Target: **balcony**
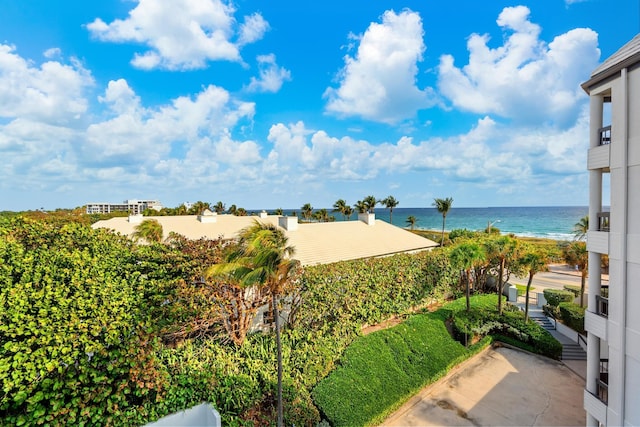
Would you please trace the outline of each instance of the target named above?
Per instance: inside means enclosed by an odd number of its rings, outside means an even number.
[[[600,136],[599,141],[599,145],[607,145],[611,143],[611,125],[598,129],[598,131]]]
[[[603,145],[599,145],[589,149],[588,154],[588,170],[597,170],[601,169],[608,173],[610,166],[610,144],[605,144]]]
[[[597,308],[597,314],[603,317],[607,318],[608,316],[608,298],[598,295],[596,296]]]
[[[598,231],[609,232],[610,216],[610,212],[600,212],[597,214],[598,224]]]
[[[598,222],[598,227],[603,227],[608,231],[600,230],[596,230],[588,231],[587,236],[587,251],[603,254],[608,254],[609,248],[609,242],[608,221],[606,224],[606,228],[604,221],[602,225]],[[600,220],[598,217],[599,222]]]
[[[600,359],[600,378],[596,379],[597,391],[597,395],[598,399],[606,405],[608,402],[608,359]]]

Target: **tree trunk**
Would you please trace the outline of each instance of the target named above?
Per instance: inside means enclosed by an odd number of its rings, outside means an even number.
[[[282,389],[282,373],[283,369],[282,364],[282,353],[279,322],[279,314],[277,304],[276,295],[272,294],[273,313],[274,317],[276,337],[277,353],[277,384],[277,427],[283,427],[283,412]]]
[[[580,306],[584,308],[584,296],[586,280],[587,272],[586,268],[582,270],[581,275],[581,281],[580,300]]]
[[[499,315],[502,315],[502,306],[503,282],[503,277],[505,260],[503,257],[500,262],[500,265],[498,281],[497,288],[498,286],[498,309]]]
[[[467,269],[466,274],[466,307],[468,313],[470,310],[470,269]]]
[[[529,318],[528,314],[529,312],[529,294],[534,274],[531,270],[529,273],[529,277],[526,288],[525,307],[525,323],[527,323]]]
[[[445,217],[443,214],[443,221],[442,232],[441,243],[441,247],[444,246],[444,238],[445,222]]]

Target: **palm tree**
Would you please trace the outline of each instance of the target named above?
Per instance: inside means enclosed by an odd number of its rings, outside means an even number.
[[[345,219],[345,215],[346,215],[345,211],[348,206],[345,200],[343,199],[339,199],[333,204],[333,208],[332,212],[340,212],[343,216],[343,220]]]
[[[358,214],[362,213],[366,213],[368,208],[367,207],[364,201],[359,200],[354,204],[354,208]]]
[[[225,205],[222,201],[218,201],[213,207],[213,208],[217,214],[221,214],[224,213],[225,209]]]
[[[191,207],[188,211],[188,214],[193,215],[198,215],[202,214],[203,210],[210,209],[210,204],[206,202],[200,201],[196,201],[198,202],[193,203]]]
[[[406,223],[410,225],[413,232],[414,228],[414,227],[417,221],[418,221],[415,216],[408,216]]]
[[[362,200],[366,208],[366,212],[370,213],[374,213],[375,207],[375,205],[379,203],[379,201],[373,196],[371,195],[366,197]]]
[[[354,213],[354,209],[350,206],[346,205],[344,211],[344,215],[346,216],[347,220],[350,220],[351,215]]]
[[[444,234],[445,228],[446,216],[452,205],[453,201],[452,197],[449,197],[445,199],[435,198],[434,200],[433,207],[434,205],[440,214],[441,212],[443,219],[441,245],[442,247],[444,244]]]
[[[499,237],[490,239],[485,241],[485,246],[488,257],[491,261],[497,271],[498,281],[497,285],[498,299],[498,309],[499,315],[502,315],[502,303],[505,279],[505,270],[509,274],[510,271],[517,269],[517,263],[512,262],[518,258],[517,256],[519,248],[519,241],[512,237],[508,236],[501,236]]]
[[[240,207],[235,210],[235,215],[238,216],[245,216],[247,215],[247,211],[244,208]]]
[[[526,287],[525,306],[525,322],[528,322],[529,316],[528,317],[529,309],[529,294],[534,275],[539,272],[546,271],[548,270],[549,254],[541,249],[531,245],[527,245],[525,248],[523,253],[518,261],[528,272],[528,279]]]
[[[581,274],[580,306],[584,307],[584,296],[588,267],[588,253],[585,242],[577,241],[573,241],[564,251],[564,256],[565,260],[568,264],[577,266]]]
[[[274,215],[277,215],[282,216],[283,214],[283,210],[282,208],[278,208],[274,210]]]
[[[287,245],[288,239],[282,231],[273,225],[261,223],[256,221],[253,225],[240,232],[240,242],[243,248],[243,257],[251,260],[252,269],[243,275],[246,281],[265,285],[271,297],[271,302],[275,324],[277,351],[278,375],[277,422],[278,426],[283,426],[282,387],[282,348],[280,336],[278,301],[286,286],[295,280],[299,269],[299,262],[290,258],[296,250],[292,247]]]
[[[390,223],[393,224],[392,219],[392,214],[393,210],[399,203],[400,202],[393,197],[391,195],[386,198],[381,201],[381,202],[385,207],[389,209],[390,213]]]
[[[237,208],[235,204],[233,204],[229,207],[228,212],[228,213],[234,215],[236,214]]]
[[[323,208],[319,210],[314,215],[317,220],[323,222],[327,222],[329,221],[329,217],[327,209]]]
[[[146,219],[136,226],[132,236],[136,241],[143,240],[147,241],[149,243],[159,242],[162,241],[163,235],[163,227],[157,220],[153,219]]]
[[[450,256],[453,264],[460,268],[464,274],[464,278],[466,281],[466,305],[467,311],[470,311],[470,278],[472,269],[485,260],[486,254],[482,246],[476,242],[468,241],[459,244],[451,251]]]
[[[313,211],[313,208],[310,203],[305,203],[301,208],[301,212],[304,219],[308,221],[309,220],[311,219]]]
[[[576,240],[582,240],[586,237],[589,227],[589,216],[587,215],[583,217],[582,217],[578,222],[574,224],[574,235]]]

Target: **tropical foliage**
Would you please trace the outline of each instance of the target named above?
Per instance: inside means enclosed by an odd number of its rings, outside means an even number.
[[[389,209],[390,221],[389,221],[392,225],[393,223],[392,216],[393,210],[399,203],[400,202],[393,197],[391,195],[383,199],[379,202],[386,207],[385,208]]]
[[[433,204],[436,208],[443,218],[442,231],[441,246],[444,246],[444,234],[446,219],[446,217],[453,203],[453,199],[451,197],[443,199],[438,198],[434,199],[434,203]]]

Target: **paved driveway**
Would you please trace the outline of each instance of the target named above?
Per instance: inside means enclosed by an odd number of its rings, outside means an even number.
[[[584,426],[586,422],[583,406],[584,381],[560,362],[505,347],[486,350],[461,365],[447,377],[421,391],[385,421],[383,426]]]

